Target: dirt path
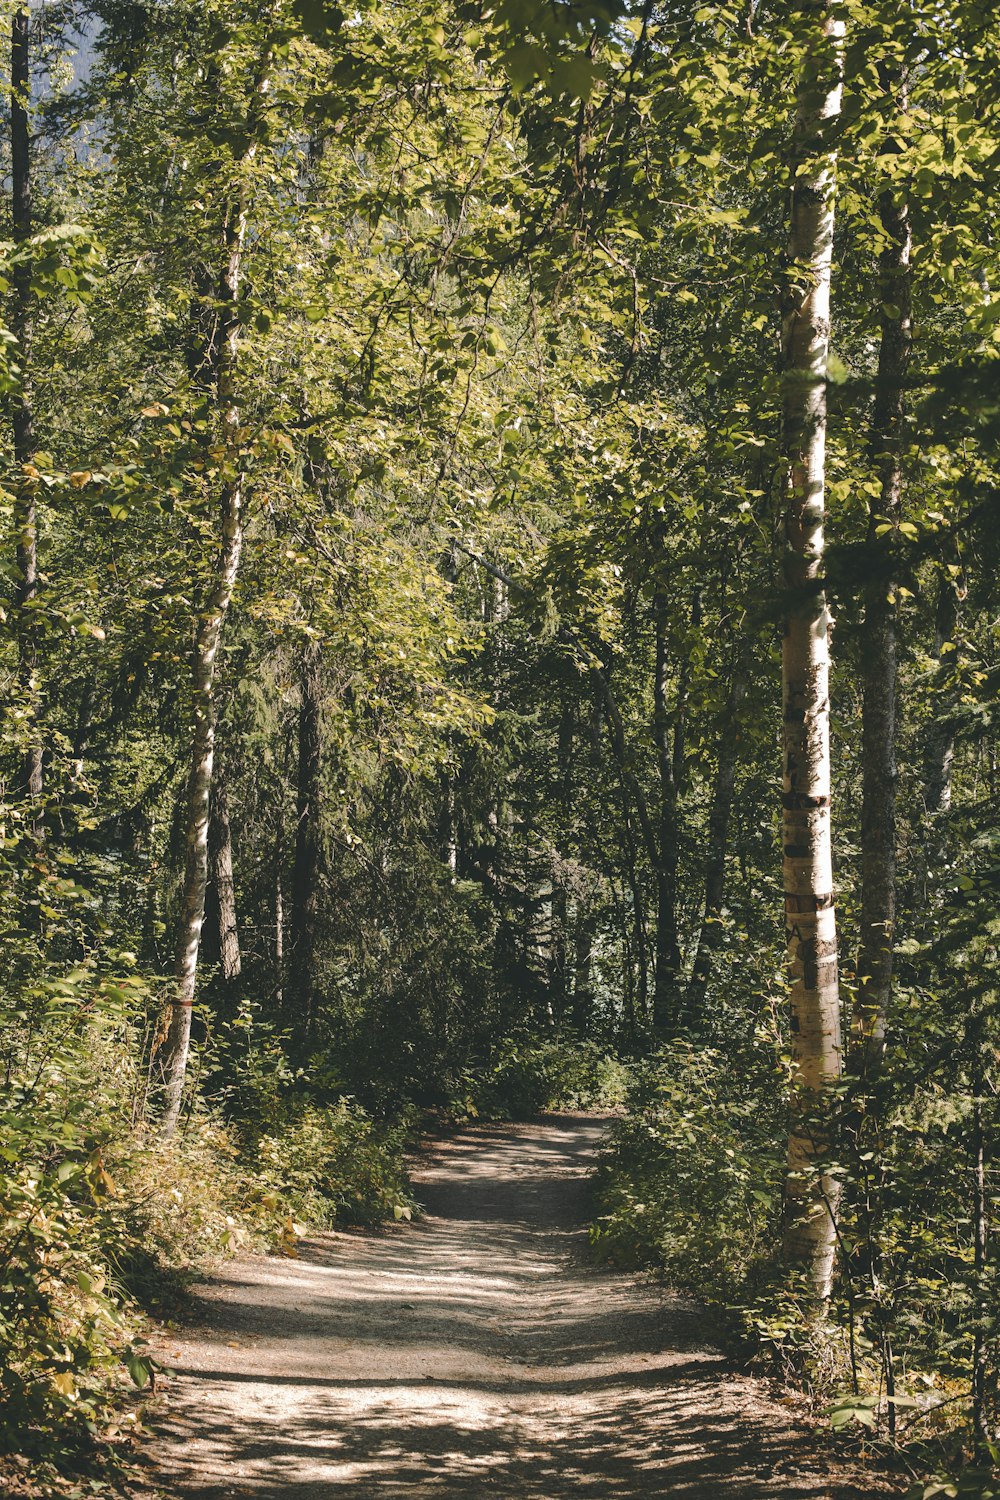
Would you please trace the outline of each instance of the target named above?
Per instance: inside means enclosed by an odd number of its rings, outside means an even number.
[[[698,1309],[637,1278],[581,1264],[586,1174],[603,1128],[599,1120],[561,1115],[533,1125],[471,1128],[437,1149],[415,1175],[417,1192],[428,1211],[425,1221],[378,1234],[330,1234],[307,1242],[301,1260],[255,1259],[233,1264],[198,1289],[192,1326],[161,1351],[176,1372],[150,1458],[166,1495],[204,1500],[418,1500],[631,1500],[635,1497],[844,1500],[877,1492],[831,1476],[801,1426],[755,1382],[734,1376],[705,1340]]]

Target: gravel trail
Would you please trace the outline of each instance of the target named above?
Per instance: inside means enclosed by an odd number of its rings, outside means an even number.
[[[856,1483],[828,1463],[791,1408],[776,1401],[763,1384],[731,1373],[706,1336],[700,1309],[640,1277],[585,1265],[586,1177],[605,1124],[591,1117],[561,1115],[528,1125],[473,1127],[433,1148],[414,1173],[416,1193],[428,1211],[423,1221],[379,1232],[325,1234],[303,1243],[300,1259],[256,1258],[233,1262],[197,1288],[189,1324],[156,1352],[172,1369],[146,1460],[161,1491],[177,1500],[550,1500],[629,1500],[635,1497],[698,1497],[702,1500],[853,1500],[885,1493],[872,1481]]]

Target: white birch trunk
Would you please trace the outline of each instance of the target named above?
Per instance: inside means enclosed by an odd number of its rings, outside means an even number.
[[[831,845],[831,788],[829,731],[829,642],[832,623],[820,580],[824,546],[826,387],[830,326],[830,298],[836,186],[836,152],[830,137],[841,108],[841,63],[844,27],[839,0],[807,7],[808,38],[797,91],[795,178],[792,191],[788,281],[783,320],[783,451],[786,463],[785,580],[789,595],[782,654],[783,714],[783,865],[794,1072],[786,1186],[785,1260],[803,1273],[814,1299],[821,1304],[831,1293],[838,1186],[824,1165],[830,1151],[825,1091],[842,1073],[842,1041]]]
[[[208,873],[208,834],[216,732],[215,684],[220,644],[239,569],[242,548],[244,475],[241,468],[240,419],[236,393],[240,339],[239,298],[246,225],[243,177],[256,156],[256,141],[250,143],[239,166],[235,199],[224,226],[224,257],[220,282],[220,326],[216,373],[216,395],[221,439],[223,481],[219,511],[219,546],[211,587],[201,615],[192,662],[193,717],[191,755],[186,798],[186,852],[176,956],[174,994],[167,1000],[152,1061],[162,1085],[160,1131],[166,1139],[175,1133],[179,1119],[187,1070]],[[257,106],[266,93],[270,56],[265,55],[256,90]]]

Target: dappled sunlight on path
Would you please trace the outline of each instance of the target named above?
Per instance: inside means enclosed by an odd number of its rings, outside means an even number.
[[[424,1221],[375,1234],[339,1233],[309,1241],[300,1260],[253,1259],[228,1267],[198,1288],[191,1329],[165,1347],[164,1358],[176,1371],[153,1451],[158,1483],[171,1495],[209,1500],[314,1500],[343,1496],[355,1500],[469,1500],[486,1495],[511,1500],[619,1500],[650,1496],[840,1500],[877,1492],[831,1476],[803,1431],[758,1383],[732,1375],[706,1339],[699,1309],[639,1279],[584,1264],[585,1176],[604,1127],[592,1118],[561,1116],[533,1125],[471,1128],[439,1148],[416,1172],[416,1191],[428,1210]]]

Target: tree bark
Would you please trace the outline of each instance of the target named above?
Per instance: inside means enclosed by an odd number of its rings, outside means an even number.
[[[655,643],[653,736],[656,748],[660,795],[659,820],[655,865],[657,893],[657,911],[654,960],[653,1027],[656,1032],[666,1032],[675,1021],[677,986],[681,960],[677,924],[677,782],[669,729],[669,661],[666,594],[659,589],[654,597]]]
[[[631,1040],[635,1040],[640,1027],[644,1030],[650,1025],[649,1004],[649,946],[645,899],[638,871],[638,851],[628,794],[629,786],[634,792],[640,790],[631,783],[624,763],[619,753],[618,762],[626,881],[628,885],[632,910],[632,927],[631,942],[635,965],[635,987],[630,993],[632,1003],[627,1022],[627,1029]]]
[[[930,817],[949,812],[951,805],[951,786],[955,736],[949,713],[953,706],[952,695],[939,689],[937,694],[944,699],[943,712],[937,712],[928,727],[925,741],[923,790],[925,810]],[[945,676],[954,665],[955,655],[954,637],[958,621],[960,591],[948,573],[942,573],[936,604],[934,650],[941,677]]]
[[[564,1021],[570,1002],[570,954],[569,899],[564,877],[557,867],[553,873],[553,886],[551,902],[551,953],[550,986],[553,1010],[558,1021]],[[556,770],[561,808],[569,826],[572,815],[572,793],[575,720],[572,704],[567,700],[562,706],[557,739]]]
[[[574,1025],[581,1035],[586,1036],[589,1032],[593,1014],[593,952],[596,933],[596,915],[578,903],[576,915],[574,938],[575,962],[572,1013]]]
[[[284,851],[283,824],[280,820],[275,839],[275,854],[273,900],[275,932],[274,943],[274,958],[275,978],[274,1001],[276,1013],[280,1014],[284,1003],[284,972],[285,966],[284,943],[284,904],[282,878]]]
[[[712,958],[721,937],[720,917],[724,898],[727,849],[738,759],[738,738],[735,731],[735,724],[746,690],[746,677],[738,665],[731,681],[720,735],[715,782],[709,821],[703,916],[695,958],[686,998],[686,1022],[689,1026],[698,1020],[703,1008],[712,966]]]
[[[637,969],[636,1001],[630,1021],[633,1040],[637,1021],[644,1027],[649,1026],[648,995],[648,942],[644,900],[638,874],[638,850],[631,812],[634,807],[644,849],[653,869],[657,868],[659,853],[656,837],[643,789],[630,766],[622,721],[607,669],[594,669],[594,676],[600,692],[609,739],[618,770],[627,863],[626,874],[632,899],[633,915],[633,939]]]
[[[458,820],[457,813],[456,778],[454,770],[449,766],[444,771],[442,777],[441,842],[442,859],[449,872],[451,883],[455,884],[458,875],[459,861]]]
[[[209,844],[209,924],[212,956],[218,960],[223,985],[229,987],[240,975],[242,966],[233,867],[233,848],[226,779],[219,764],[214,778],[210,803]]]
[[[880,571],[866,586],[862,647],[863,700],[862,721],[862,872],[860,954],[850,1053],[850,1072],[871,1084],[881,1067],[885,1043],[886,1018],[892,993],[897,871],[896,828],[897,769],[896,760],[897,672],[895,580]],[[905,382],[912,349],[911,234],[907,200],[887,185],[881,199],[880,216],[887,243],[881,257],[880,294],[882,326],[870,449],[879,472],[880,502],[870,507],[869,536],[872,555],[878,557],[879,534],[893,538],[901,517],[903,482],[902,436]],[[886,85],[905,108],[905,85],[898,73]]]
[[[16,584],[15,596],[18,648],[18,685],[29,716],[29,742],[23,760],[22,789],[32,808],[31,821],[36,835],[41,833],[41,799],[43,791],[43,747],[37,724],[38,706],[37,660],[38,632],[34,617],[39,578],[38,555],[37,482],[32,469],[37,447],[34,422],[32,374],[34,303],[30,260],[19,257],[13,270],[10,329],[16,339],[20,380],[12,399],[12,433],[15,468],[14,516]],[[33,206],[29,114],[31,86],[31,16],[28,4],[16,8],[11,20],[11,165],[13,238],[17,248],[25,252],[33,231]]]
[[[809,33],[798,83],[788,273],[782,321],[782,444],[785,463],[785,581],[789,599],[782,645],[783,729],[783,867],[791,1015],[793,1075],[786,1186],[785,1258],[802,1273],[817,1305],[826,1302],[832,1286],[838,1187],[825,1165],[830,1150],[828,1089],[842,1073],[842,1048],[836,924],[832,876],[829,717],[829,643],[831,620],[820,576],[824,549],[826,395],[837,156],[830,137],[841,109],[843,25],[841,0],[807,7]]]
[[[240,345],[240,291],[246,229],[246,207],[241,179],[223,226],[223,257],[218,294],[219,333],[216,358],[215,389],[223,479],[219,500],[219,544],[208,594],[200,615],[192,662],[193,709],[190,764],[186,795],[186,848],[176,955],[174,994],[167,1003],[153,1051],[153,1061],[163,1081],[160,1133],[169,1139],[177,1129],[186,1078],[208,874],[208,834],[216,733],[215,687],[219,649],[239,570],[242,549],[244,488],[237,393]],[[267,92],[271,53],[269,46],[262,59],[250,111],[256,114]],[[256,157],[257,141],[252,138],[239,165],[239,179]]]
[[[312,1030],[315,1007],[317,932],[322,851],[321,830],[321,785],[322,765],[321,720],[322,664],[320,647],[310,640],[304,647],[301,663],[295,842],[292,881],[289,944],[291,1001],[305,1033]]]

